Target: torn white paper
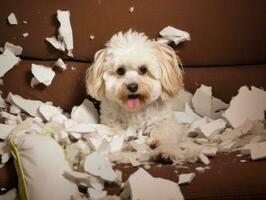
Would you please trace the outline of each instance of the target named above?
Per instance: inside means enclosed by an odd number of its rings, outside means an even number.
[[[57,18],[60,23],[60,26],[58,30],[59,33],[57,38],[55,37],[46,38],[46,42],[47,41],[53,45],[56,49],[63,51],[66,49],[68,50],[68,56],[73,57],[73,52],[72,54],[73,48],[73,35],[71,26],[70,21],[70,13],[69,11],[65,11],[57,10]]]
[[[14,95],[11,93],[9,93],[7,98],[9,102],[14,104],[19,107],[26,112],[32,116],[37,117],[41,117],[41,115],[39,113],[39,108],[43,103],[43,102],[36,100],[31,100],[25,99],[18,95]]]
[[[186,184],[190,184],[196,175],[195,173],[189,173],[185,174],[181,174],[179,175],[179,179],[178,184],[181,185]]]
[[[36,79],[37,79],[39,83],[43,83],[44,85],[49,86],[52,82],[53,79],[55,75],[55,73],[51,68],[41,65],[32,64],[32,65],[31,69],[32,73]]]
[[[93,124],[97,124],[99,120],[99,116],[97,111],[92,103],[87,99],[85,99],[81,105],[77,107],[73,107],[71,114],[71,119],[79,123],[86,123]]]
[[[54,115],[58,115],[62,114],[62,110],[59,108],[51,105],[45,104],[41,104],[39,108],[39,111],[42,115],[47,121],[51,121],[52,116]]]
[[[29,34],[30,33],[26,32],[21,35],[25,38],[29,36]]]
[[[12,25],[17,25],[18,23],[17,19],[14,13],[10,13],[7,19],[8,19],[9,24]]]
[[[266,109],[266,93],[265,91],[255,87],[251,87],[251,91],[247,86],[244,86],[240,88],[237,96],[233,97],[230,103],[230,107],[225,111],[224,116],[230,123],[234,128],[238,127],[244,123],[247,119],[254,121],[259,120],[264,120],[264,112]]]
[[[169,26],[166,27],[159,32],[160,35],[164,38],[174,42],[175,44],[176,45],[177,45],[182,42],[190,40],[190,35],[189,33],[173,27]]]
[[[12,44],[8,42],[6,42],[4,46],[4,50],[8,50],[14,54],[15,55],[21,55],[23,50],[24,49],[20,46],[17,46]]]
[[[65,64],[61,58],[60,58],[55,62],[54,66],[58,68],[63,71],[65,71],[67,69],[67,65]]]
[[[226,125],[226,122],[222,119],[218,119],[216,120],[211,122],[203,125],[200,128],[201,132],[203,133],[205,137],[209,137],[214,135],[220,132],[224,129],[225,129]]]
[[[87,157],[84,163],[84,170],[94,175],[99,176],[103,179],[109,181],[113,181],[115,180],[117,175],[116,174],[112,167],[111,163],[104,157],[100,154],[96,152],[94,152],[87,156]]]
[[[12,52],[7,49],[0,55],[0,78],[4,76],[7,72],[20,62],[21,59],[20,58],[15,56]]]
[[[151,176],[148,172],[141,168],[139,168],[136,172],[129,177],[125,185],[125,187],[123,191],[120,196],[121,200],[125,200],[129,199],[136,200],[160,200],[164,199],[173,200],[183,200],[184,198],[182,194],[178,185],[172,181],[161,178],[155,178]]]
[[[265,159],[266,157],[266,142],[260,142],[262,143],[257,143],[251,146],[250,151],[251,149],[251,158],[252,160],[256,160]]]

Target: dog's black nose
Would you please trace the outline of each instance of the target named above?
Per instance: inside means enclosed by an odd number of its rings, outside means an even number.
[[[138,84],[136,83],[131,83],[127,85],[127,89],[131,92],[136,92],[138,89]]]

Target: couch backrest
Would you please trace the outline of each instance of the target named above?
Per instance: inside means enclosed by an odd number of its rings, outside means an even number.
[[[208,66],[254,64],[265,63],[266,57],[266,46],[265,42],[266,30],[266,1],[260,0],[234,0],[230,1],[212,0],[203,0],[199,1],[191,0],[74,0],[55,0],[51,1],[41,0],[11,0],[1,4],[0,11],[0,47],[7,41],[24,47],[23,56],[25,57],[43,59],[54,59],[58,57],[62,57],[62,53],[57,51],[46,42],[45,38],[56,34],[59,24],[56,18],[56,9],[70,10],[71,16],[71,21],[74,37],[74,60],[90,61],[96,51],[104,47],[105,42],[115,33],[119,31],[125,31],[131,28],[145,33],[152,38],[157,37],[160,30],[168,25],[190,32],[192,40],[181,45],[176,48],[185,66]],[[16,13],[19,25],[10,27],[4,19],[12,12]],[[29,36],[26,38],[21,37],[23,32],[28,32]],[[91,34],[95,35],[95,39],[91,41],[89,37]],[[129,9],[132,6],[136,9],[130,14]],[[28,24],[21,24],[25,19]]]

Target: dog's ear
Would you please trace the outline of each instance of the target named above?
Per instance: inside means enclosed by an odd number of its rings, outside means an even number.
[[[171,97],[175,96],[182,87],[183,89],[183,75],[182,64],[179,58],[176,54],[174,50],[169,46],[158,42],[154,42],[157,49],[158,59],[161,70],[161,74],[160,79],[162,87],[162,91],[161,98],[163,101],[167,100]]]
[[[106,54],[105,49],[100,49],[102,50],[97,51],[94,57],[94,63],[87,69],[86,76],[86,83],[87,93],[97,100],[102,100],[105,94],[103,75],[104,71],[104,62],[105,56]]]

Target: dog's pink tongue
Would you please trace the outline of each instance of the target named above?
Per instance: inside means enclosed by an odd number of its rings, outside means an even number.
[[[139,105],[139,98],[135,98],[133,99],[128,99],[127,103],[128,107],[128,108],[132,109],[138,107]]]

